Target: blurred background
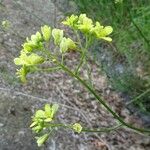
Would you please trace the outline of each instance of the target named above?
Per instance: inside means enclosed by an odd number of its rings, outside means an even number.
[[[33,135],[29,127],[31,121],[31,117],[35,110],[42,107],[46,103],[58,103],[60,107],[58,118],[59,122],[66,123],[80,122],[85,126],[93,128],[100,127],[113,126],[116,122],[108,112],[94,100],[93,96],[89,94],[82,86],[62,72],[49,74],[43,74],[37,73],[33,75],[29,75],[27,84],[22,84],[16,76],[15,73],[17,69],[12,60],[18,56],[22,45],[26,38],[38,31],[42,25],[46,24],[55,27],[63,28],[67,32],[68,30],[60,23],[67,15],[85,13],[95,21],[100,21],[103,26],[108,25],[112,26],[114,30],[112,36],[113,41],[109,44],[103,41],[99,42],[98,46],[93,46],[90,51],[92,57],[94,61],[90,63],[92,70],[92,78],[97,91],[104,96],[107,101],[114,110],[127,121],[140,126],[146,127],[150,127],[150,37],[150,1],[146,0],[56,0],[0,0],[0,150],[36,150],[40,149],[47,150],[107,150],[148,150],[150,145],[150,138],[130,131],[126,129],[122,129],[116,132],[97,134],[85,134],[77,135],[70,131],[62,130],[55,133],[44,147],[38,148]],[[76,54],[70,54],[71,60],[76,61]]]

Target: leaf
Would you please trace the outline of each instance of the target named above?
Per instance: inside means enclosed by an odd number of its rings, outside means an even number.
[[[49,134],[44,134],[44,135],[40,137],[37,139],[37,143],[39,147],[43,145],[45,143],[49,136]]]
[[[51,27],[47,26],[46,24],[45,26],[41,27],[41,31],[45,41],[49,41],[51,36]]]

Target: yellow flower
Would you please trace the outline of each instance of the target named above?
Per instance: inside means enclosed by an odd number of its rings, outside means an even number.
[[[46,25],[45,24],[42,28],[41,26],[41,31],[45,41],[49,41],[51,36],[51,27],[50,27]]]
[[[86,14],[82,14],[79,16],[78,25],[77,25],[79,30],[80,30],[84,33],[88,33],[93,27],[93,23],[92,19],[91,19],[87,17],[86,18]]]
[[[64,37],[61,42],[60,45],[60,51],[61,53],[65,53],[68,49],[70,49],[74,50],[76,47],[75,43],[69,38],[66,38]]]
[[[75,123],[72,127],[75,132],[80,133],[81,133],[82,129],[82,127],[79,123]]]
[[[55,45],[59,45],[63,37],[63,30],[58,29],[54,28],[52,31],[52,37],[53,35]]]
[[[21,69],[17,70],[16,75],[17,73],[17,75],[21,80],[21,81],[25,83],[27,81],[26,78],[27,74],[29,71],[29,69],[25,66],[24,65]]]
[[[96,26],[92,29],[91,28],[91,33],[95,35],[97,37],[95,38],[102,39],[103,39],[110,42],[113,40],[109,37],[107,37],[107,36],[112,33],[113,29],[111,26],[105,26],[107,27],[101,26],[99,22],[96,22]]]
[[[77,16],[73,14],[73,16],[72,14],[69,18],[68,16],[66,20],[62,22],[63,24],[69,26],[73,28],[76,28],[77,20],[78,22],[78,16]]]
[[[40,56],[38,56],[38,55],[33,53],[29,55],[28,55],[24,52],[22,51],[20,56],[19,57],[14,59],[14,63],[17,65],[26,65],[27,66],[40,64],[44,62],[44,58]]]

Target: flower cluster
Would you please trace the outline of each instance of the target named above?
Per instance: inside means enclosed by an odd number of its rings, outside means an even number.
[[[55,131],[55,128],[59,127],[63,127],[72,129],[75,132],[80,133],[82,131],[82,127],[79,123],[75,123],[72,125],[70,125],[58,124],[53,121],[55,121],[55,117],[59,107],[57,104],[53,104],[53,105],[46,104],[44,110],[38,110],[36,111],[34,116],[32,118],[32,124],[30,126],[35,133],[39,134],[43,134],[42,136],[38,137],[36,137],[38,146],[40,146],[45,143],[48,138],[49,138],[50,134],[54,129]],[[43,132],[46,131],[46,133]]]
[[[30,126],[34,132],[39,133],[45,130],[49,127],[50,130],[50,122],[51,124],[53,120],[54,122],[54,118],[58,109],[58,105],[56,104],[49,106],[51,105],[47,104],[46,103],[45,108],[44,110],[40,110],[36,111],[36,112],[32,119],[33,122],[32,123]],[[48,139],[49,135],[49,133],[48,135],[47,133],[39,137],[37,137],[37,142],[38,146],[40,146]]]
[[[102,26],[99,22],[93,22],[93,20],[87,17],[86,14],[82,14],[78,16],[76,15],[72,15],[65,20],[63,24],[68,26],[72,28],[77,34],[77,42],[75,42],[69,38],[64,36],[64,31],[56,28],[52,29],[50,26],[46,25],[42,26],[40,31],[37,32],[29,38],[27,38],[25,42],[22,46],[22,49],[20,53],[20,56],[14,59],[14,63],[19,66],[21,66],[21,68],[17,70],[17,74],[23,82],[26,82],[26,77],[28,73],[38,71],[36,70],[45,71],[52,71],[59,67],[59,69],[66,71],[72,75],[77,74],[84,63],[85,58],[86,58],[89,46],[97,39],[102,39],[108,41],[112,41],[112,39],[108,36],[113,30],[111,26],[105,26],[107,27]],[[59,124],[55,123],[55,116],[58,109],[58,105],[56,104],[52,105],[46,104],[44,110],[37,110],[32,118],[32,123],[30,126],[34,132],[38,134],[43,136],[37,136],[37,143],[40,147],[49,137],[52,131],[59,127],[69,128],[75,132],[79,133],[84,131],[82,127],[79,123],[75,123],[70,125],[63,124]],[[65,54],[71,50],[78,50],[81,54],[81,58],[77,67],[73,73],[71,68],[69,71],[69,67],[65,66],[64,59]],[[47,69],[43,69],[39,68],[41,64],[45,63],[47,61],[52,63],[51,67]],[[85,37],[85,46],[81,43],[80,36],[77,31],[82,32]],[[52,41],[55,49],[51,51],[48,48]],[[76,77],[78,80],[81,79]]]
[[[40,56],[34,52],[39,52],[44,46],[44,42],[48,42],[46,41],[50,40],[51,34],[51,28],[48,26],[46,25],[42,27],[41,28],[42,35],[40,32],[36,32],[36,34],[31,36],[31,39],[27,38],[25,43],[22,45],[23,49],[21,50],[20,55],[19,57],[14,59],[14,64],[22,66],[21,69],[17,70],[17,75],[21,78],[22,82],[26,82],[26,76],[30,71],[31,68],[36,65],[41,64],[45,61],[44,57]]]
[[[62,22],[63,24],[68,26],[75,30],[79,30],[83,33],[87,35],[93,36],[98,39],[103,39],[110,42],[111,41],[113,40],[109,37],[107,37],[108,35],[112,33],[113,30],[111,26],[107,26],[105,27],[101,25],[98,21],[95,23],[93,23],[92,19],[89,18],[85,15],[87,14],[80,14],[79,16],[75,15],[71,15],[69,18],[68,16],[66,20]]]
[[[34,132],[35,131],[37,133],[38,133],[44,129],[47,125],[47,123],[48,123],[52,122],[56,113],[58,109],[58,105],[56,104],[55,104],[51,106],[48,104],[45,105],[45,110],[40,110],[36,111],[35,116],[34,114],[32,121],[33,119],[33,122],[30,126]]]
[[[19,57],[14,59],[14,64],[22,66],[21,69],[17,70],[17,74],[23,82],[26,82],[26,77],[29,72],[30,72],[31,68],[33,69],[33,66],[41,64],[47,59],[42,56],[39,56],[40,52],[46,47],[45,45],[50,42],[51,37],[53,37],[54,44],[59,47],[60,51],[60,53],[64,53],[71,49],[73,50],[76,49],[76,44],[69,38],[64,37],[63,30],[54,28],[53,30],[52,28],[46,25],[42,27],[41,28],[41,34],[40,32],[36,32],[36,34],[32,35],[30,39],[28,38],[27,38],[25,43],[22,45],[23,49],[21,50],[20,55]]]

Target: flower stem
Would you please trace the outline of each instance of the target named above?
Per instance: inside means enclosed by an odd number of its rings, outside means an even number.
[[[55,59],[55,64],[62,68],[62,70],[63,70],[71,76],[76,79],[95,97],[97,101],[105,107],[107,111],[111,113],[115,119],[116,119],[123,125],[127,127],[136,131],[138,131],[142,133],[150,133],[150,129],[147,129],[135,127],[135,126],[125,122],[116,112],[111,109],[111,108],[100,95],[97,94],[95,89],[87,84],[85,81],[76,74],[73,72],[66,66],[60,63],[59,62],[55,57],[51,55],[49,51],[45,50],[46,53],[50,59]]]

